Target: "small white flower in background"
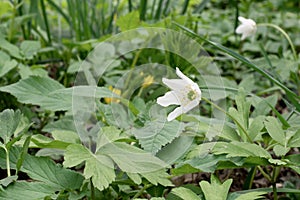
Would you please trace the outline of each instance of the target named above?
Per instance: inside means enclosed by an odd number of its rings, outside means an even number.
[[[247,19],[243,17],[239,16],[238,19],[242,24],[237,27],[236,32],[238,34],[242,34],[242,35],[241,39],[244,40],[245,38],[255,34],[257,29],[256,22],[251,19]]]
[[[180,107],[178,107],[168,115],[167,120],[171,121],[180,115],[184,113],[186,113],[191,110],[199,104],[201,97],[201,91],[199,88],[199,86],[186,76],[177,68],[176,69],[176,74],[182,79],[168,79],[164,78],[163,77],[162,82],[166,85],[172,90],[168,92],[163,96],[157,99],[157,103],[164,107],[166,107],[170,105],[180,105]]]

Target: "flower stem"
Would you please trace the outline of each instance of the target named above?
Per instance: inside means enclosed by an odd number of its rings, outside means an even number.
[[[10,167],[9,151],[5,146],[4,148],[4,149],[6,153],[6,161],[7,175],[9,178],[11,176]]]
[[[257,166],[258,169],[261,173],[268,181],[272,182],[272,180],[270,176],[260,167],[262,166]]]
[[[261,26],[270,27],[277,29],[278,31],[282,33],[289,43],[289,44],[291,47],[293,54],[295,60],[297,60],[297,54],[294,46],[289,36],[283,29],[278,26],[274,24],[268,23],[259,23],[261,24],[257,24],[257,26]]]
[[[145,190],[153,186],[152,184],[148,184],[146,185],[142,188],[138,191],[140,192],[138,192],[134,195],[132,199],[136,199],[138,197],[142,195]]]
[[[202,101],[203,100],[215,107],[215,108],[219,110],[225,114],[233,120],[236,124],[242,131],[245,135],[249,141],[250,142],[252,143],[253,142],[252,140],[245,129],[244,128],[235,118],[222,108],[217,105],[206,98],[204,97],[202,97]]]

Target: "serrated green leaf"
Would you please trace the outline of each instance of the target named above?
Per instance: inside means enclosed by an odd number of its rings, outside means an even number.
[[[112,127],[102,127],[99,134],[97,141],[97,146],[96,151],[97,151],[103,146],[109,143],[111,143],[119,139],[120,137],[121,130],[116,128],[117,127],[110,126]]]
[[[37,157],[26,154],[23,163],[22,167],[20,170],[28,175],[32,180],[39,181],[57,191],[68,189],[78,189],[82,185],[83,179],[82,175],[72,170],[66,169],[59,165],[53,162],[54,161],[47,157]],[[16,164],[19,158],[21,152],[21,148],[17,148],[13,147],[10,152],[10,159],[11,165],[10,165],[12,169],[16,169]],[[3,154],[3,150],[0,150],[0,164],[1,168],[6,168],[5,161],[5,157]]]
[[[289,147],[300,147],[300,130],[299,130],[289,139],[288,144]]]
[[[263,116],[259,116],[257,117],[252,120],[250,120],[250,124],[248,129],[247,131],[249,136],[253,141],[258,140],[262,139],[261,138],[261,131],[264,127],[264,126],[263,122],[265,117]]]
[[[141,184],[142,182],[142,180],[140,176],[136,173],[131,173],[127,172],[128,177],[135,183],[137,184]]]
[[[13,69],[18,65],[18,62],[17,61],[13,59],[14,60],[9,60],[5,61],[3,65],[0,65],[0,77],[4,76],[6,74]]]
[[[82,145],[78,144],[72,144],[68,146],[66,150],[63,165],[66,167],[73,167],[78,165],[85,161],[85,160],[90,158],[93,156],[89,150]]]
[[[166,122],[166,121],[161,119],[157,119],[157,120],[146,123],[143,128],[135,129],[134,128],[133,133],[139,141],[139,142],[144,149],[144,150],[153,153],[151,154],[156,154],[162,147],[163,146],[171,142],[177,137],[178,137],[183,130],[183,127],[181,123],[175,120],[174,120],[170,122]]]
[[[8,53],[13,57],[17,58],[18,59],[22,59],[22,57],[20,53],[20,51],[18,47],[12,44],[3,38],[0,37],[0,49],[2,49],[6,51]]]
[[[101,155],[97,155],[86,160],[86,163],[84,171],[84,175],[86,179],[91,178],[94,185],[96,187],[100,190],[107,188],[112,181],[114,181],[116,176],[114,170],[114,164],[111,159],[105,156]]]
[[[253,192],[248,192],[243,194],[233,193],[230,194],[227,200],[252,200],[261,199],[264,197],[261,195],[264,195],[268,192],[251,191]]]
[[[196,195],[198,194],[196,194],[191,190],[187,188],[181,187],[177,187],[179,188],[173,188],[171,192],[175,195],[179,197],[184,200],[201,200],[201,198]]]
[[[265,123],[264,121],[267,130],[269,134],[272,138],[273,139],[280,144],[284,146],[288,145],[287,144],[287,139],[284,131],[279,123],[276,118],[272,117],[267,117]]]
[[[164,186],[173,186],[172,182],[168,179],[168,175],[169,176],[165,171],[165,169],[160,169],[162,170],[159,170],[151,172],[146,173],[142,173],[143,178],[144,177],[150,182],[154,185],[156,185],[160,184]]]
[[[274,146],[273,149],[274,152],[277,157],[278,155],[278,157],[286,155],[290,149],[290,148],[285,147],[281,145],[278,144]]]
[[[47,95],[57,90],[64,88],[65,87],[58,82],[50,78],[41,77],[35,76],[33,76],[28,78],[7,86],[0,87],[0,91],[7,92],[11,94],[16,97],[17,97],[18,101],[22,103],[34,104],[44,106],[42,105],[48,102],[46,101],[52,98],[47,96]],[[57,101],[54,103],[62,103]]]
[[[217,142],[215,146],[213,148],[212,152],[217,155],[222,154],[227,154],[227,157],[252,157],[271,158],[271,156],[268,151],[267,151],[260,146],[250,143],[233,141],[233,142],[228,143],[226,142]]]
[[[24,58],[29,59],[33,59],[33,57],[36,53],[37,55],[38,50],[40,50],[41,46],[40,41],[26,40],[22,41],[22,42],[20,46],[21,53],[23,54]]]
[[[15,113],[14,111],[10,109],[6,109],[0,113],[0,136],[3,140],[4,144],[7,144],[10,140],[11,137],[15,132],[20,122],[21,118],[21,113],[18,109]]]
[[[94,185],[100,190],[102,190],[108,187],[111,182],[115,179],[114,165],[111,159],[104,155],[94,154],[88,150],[88,149],[81,145],[77,144],[73,144],[68,146],[65,153],[65,157],[64,166],[68,167],[72,167],[77,165],[85,161],[84,175],[86,179],[87,179],[91,178]]]
[[[116,25],[120,27],[121,31],[125,31],[136,28],[138,27],[140,23],[139,13],[138,11],[134,11],[132,12],[127,14],[119,17],[116,22]]]
[[[33,200],[33,199],[37,200],[41,200],[45,198],[46,196],[50,196],[56,192],[56,189],[51,187],[48,185],[44,183],[38,182],[30,182],[20,181],[15,183],[8,186],[5,190],[1,191],[0,192],[0,200],[21,200],[19,199],[26,200]]]
[[[117,142],[113,142],[115,143],[110,143],[104,146],[97,151],[100,153],[109,156],[120,168],[122,170],[126,172],[135,173],[146,173],[156,171],[162,169],[163,169],[168,165],[156,157],[147,152],[144,151],[138,148],[125,143]]]
[[[211,183],[210,183],[206,181],[202,181],[199,183],[204,194],[206,200],[226,200],[230,187],[232,183],[232,179],[229,179],[224,182],[225,183],[220,183],[218,179],[213,175],[211,177]]]

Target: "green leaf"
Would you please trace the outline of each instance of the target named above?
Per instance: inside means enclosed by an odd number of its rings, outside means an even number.
[[[117,142],[113,142],[115,143],[110,143],[104,146],[97,151],[100,153],[109,156],[120,168],[122,170],[126,172],[135,173],[146,173],[153,172],[158,170],[163,169],[168,165],[156,157],[147,152],[144,151],[138,148],[125,143]]]
[[[224,182],[225,183],[220,183],[220,182],[217,177],[214,176],[216,175],[211,175],[211,183],[210,183],[206,181],[201,181],[200,184],[202,190],[204,194],[206,200],[226,200],[230,187],[232,183],[232,179],[229,179]]]
[[[262,135],[261,131],[264,127],[264,123],[263,122],[265,117],[263,116],[259,116],[257,117],[252,120],[251,118],[250,123],[248,130],[247,131],[249,135],[249,136],[253,141],[258,140],[262,139],[261,138],[261,133]]]
[[[267,117],[265,123],[264,121],[267,130],[269,134],[272,138],[273,139],[280,144],[286,147],[287,145],[288,140],[283,129],[282,128],[281,123],[280,125],[276,118],[269,116],[271,117]]]
[[[144,177],[150,182],[154,185],[156,185],[160,184],[164,186],[174,186],[170,180],[168,179],[169,175],[165,172],[165,169],[160,169],[162,170],[159,170],[147,173],[142,173],[143,178]]]
[[[276,156],[281,157],[279,156],[283,156],[285,155],[289,152],[290,148],[285,147],[281,145],[278,144],[274,146],[273,149],[274,152]]]
[[[21,53],[23,54],[24,58],[29,59],[33,59],[33,56],[40,50],[41,46],[40,41],[25,40],[23,41],[22,42],[20,46]]]
[[[17,66],[18,64],[18,62],[17,61],[13,59],[14,60],[7,60],[2,64],[0,64],[0,77],[2,77]],[[1,60],[1,56],[0,58]]]
[[[229,109],[229,113],[235,120],[239,122],[244,129],[245,130],[247,130],[249,125],[249,116],[251,103],[247,101],[246,100],[245,96],[244,91],[239,91],[239,93],[235,98],[237,109],[232,107]],[[244,133],[239,126],[238,128],[240,135],[243,139],[243,141],[247,141],[247,139]]]
[[[13,182],[15,182],[18,178],[18,176],[16,175],[12,176],[9,176],[5,178],[0,180],[0,185],[4,185],[2,186],[6,187]]]
[[[17,58],[18,59],[22,59],[22,57],[20,53],[20,51],[18,47],[10,43],[6,40],[4,38],[0,37],[0,49],[2,49],[6,51],[8,53],[13,57]]]
[[[133,133],[145,151],[151,152],[152,154],[156,154],[162,147],[163,146],[171,142],[177,137],[180,135],[183,130],[183,128],[182,124],[178,121],[174,120],[170,122],[166,122],[163,118],[158,118],[153,121],[150,121],[145,124],[142,128],[137,128],[133,130]]]
[[[65,154],[65,160],[63,164],[63,165],[67,167],[72,167],[77,165],[83,162],[85,162],[84,175],[86,179],[87,179],[91,178],[94,185],[100,190],[102,190],[108,187],[111,182],[115,179],[114,165],[111,159],[104,155],[94,154],[88,150],[88,149],[81,145],[77,144],[72,144],[67,147]]]
[[[139,12],[138,11],[134,11],[125,15],[123,15],[118,18],[116,22],[116,25],[120,27],[121,31],[126,31],[132,29],[137,28],[140,24]]]
[[[50,93],[63,88],[65,87],[58,82],[50,78],[41,77],[37,76],[32,76],[28,78],[7,86],[0,87],[0,91],[7,92],[11,94],[17,98],[19,102],[24,103],[39,105],[43,106],[49,104],[52,99],[49,95]],[[53,103],[59,104],[62,103],[57,101]]]
[[[20,170],[28,175],[33,180],[42,182],[50,188],[55,189],[57,191],[68,189],[77,189],[81,187],[83,180],[82,175],[74,171],[64,168],[58,164],[54,163],[54,161],[47,157],[37,157],[26,154],[23,163],[22,167]],[[18,161],[19,156],[22,151],[20,151],[20,148],[13,147],[10,152],[10,160],[12,169],[16,169],[16,164]],[[1,149],[0,152],[0,164],[2,168],[6,168],[5,163],[5,155]]]
[[[261,196],[264,195],[268,192],[251,191],[253,192],[249,192],[242,194],[234,193],[230,193],[230,194],[227,200],[251,200],[260,199],[264,198]]]
[[[288,144],[289,147],[300,147],[300,130],[299,130],[289,139]]]
[[[222,154],[227,154],[227,157],[252,157],[271,158],[271,156],[268,151],[262,148],[262,147],[255,144],[250,143],[233,141],[233,142],[228,143],[226,142],[217,142],[215,146],[213,148],[212,152],[217,155]]]
[[[116,176],[114,170],[114,164],[111,159],[110,159],[106,156],[100,155],[95,156],[97,157],[92,157],[86,160],[86,165],[84,171],[84,175],[86,179],[91,178],[94,185],[96,187],[100,190],[102,190],[108,187],[110,183],[114,180]]]
[[[4,144],[7,144],[10,140],[11,137],[15,132],[16,131],[21,119],[21,113],[18,109],[15,113],[13,110],[7,109],[0,113],[0,136],[3,140]]]
[[[1,191],[0,192],[0,200],[6,200],[8,199],[13,200],[17,200],[21,199],[24,200],[43,199],[47,196],[49,196],[55,193],[56,189],[51,187],[48,185],[44,183],[38,182],[30,182],[20,181],[15,183],[8,186],[5,190]]]
[[[196,194],[191,190],[187,188],[181,187],[176,188],[172,189],[171,193],[172,193],[177,196],[181,198],[181,199],[188,200],[201,200],[201,198],[196,195],[198,194]]]

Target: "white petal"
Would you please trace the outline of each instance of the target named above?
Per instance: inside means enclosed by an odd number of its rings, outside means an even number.
[[[243,25],[239,25],[236,30],[236,33],[241,34],[247,31],[248,31],[249,28],[246,26],[242,24]]]
[[[176,74],[188,84],[190,84],[194,83],[194,82],[182,73],[179,68],[176,67]]]
[[[238,19],[241,23],[244,23],[247,19],[241,16],[239,16]]]
[[[171,121],[174,120],[174,119],[182,114],[183,114],[183,108],[181,107],[177,107],[175,110],[170,113],[169,114],[167,118],[167,121]]]
[[[164,107],[166,107],[170,105],[180,105],[180,102],[174,91],[170,91],[168,92],[163,96],[158,98],[157,101],[158,104]]]
[[[188,104],[183,107],[183,112],[186,113],[194,108],[199,104],[200,100],[201,99],[196,99],[192,101]]]
[[[184,80],[180,79],[170,79],[164,78],[163,77],[162,82],[166,85],[171,89],[177,91],[183,90],[186,86],[187,84]]]

